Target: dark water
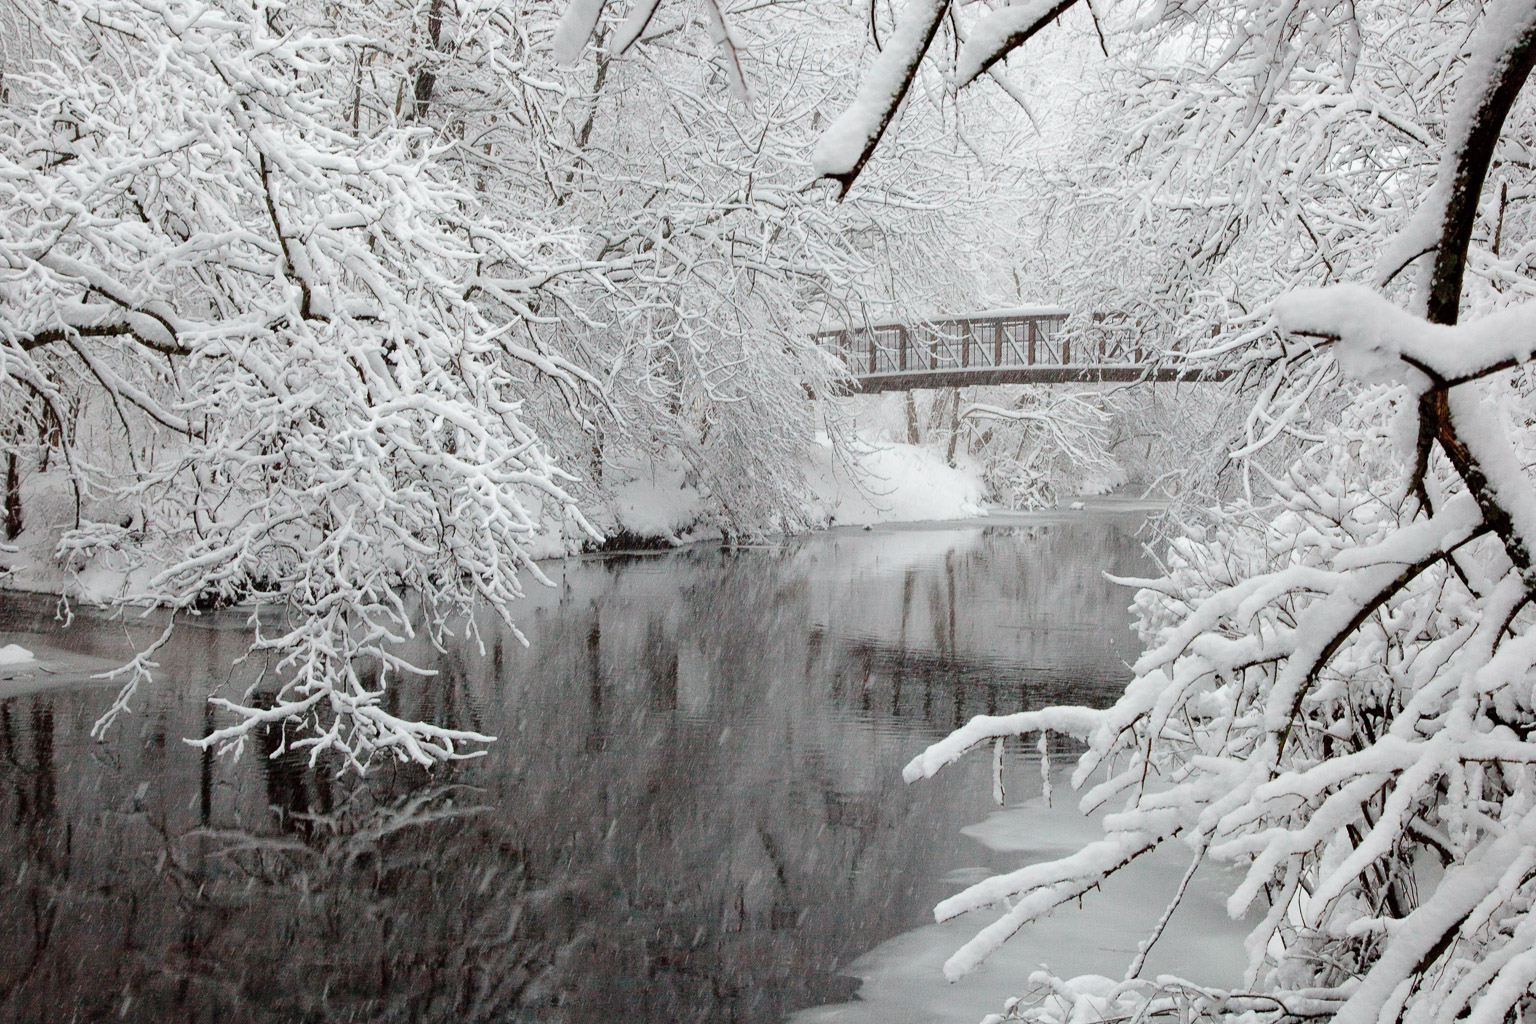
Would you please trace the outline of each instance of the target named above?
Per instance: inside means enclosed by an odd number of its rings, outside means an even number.
[[[500,736],[488,757],[431,773],[386,764],[362,782],[290,755],[269,759],[278,735],[238,759],[212,757],[181,742],[216,725],[203,696],[246,686],[253,669],[231,667],[244,642],[240,617],[226,614],[188,623],[162,661],[161,680],[101,744],[88,736],[112,692],[101,687],[0,683],[0,1019],[15,1021],[778,1021],[799,1008],[854,998],[857,983],[838,971],[857,955],[930,917],[964,827],[991,809],[986,758],[974,758],[933,782],[907,788],[898,774],[904,761],[972,714],[1113,698],[1135,651],[1124,610],[1130,596],[1100,574],[1143,570],[1135,516],[1094,515],[985,527],[834,532],[759,550],[571,560],[520,613],[531,648],[491,631],[485,655],[467,648],[441,659],[436,683],[402,693],[403,711]],[[141,628],[85,614],[59,629],[52,601],[0,594],[0,642],[120,658]]]

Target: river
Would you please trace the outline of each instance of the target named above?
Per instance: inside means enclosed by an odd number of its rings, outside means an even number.
[[[531,594],[518,613],[529,648],[487,622],[484,653],[469,643],[438,659],[436,680],[399,691],[402,711],[499,736],[488,756],[431,772],[383,763],[362,782],[278,749],[275,732],[239,757],[215,757],[181,742],[218,724],[203,696],[250,686],[257,668],[233,663],[245,647],[245,618],[229,611],[187,622],[160,659],[159,678],[101,743],[89,735],[112,693],[84,672],[122,658],[157,627],[78,610],[65,629],[50,598],[0,594],[0,642],[32,647],[57,674],[0,676],[0,1018],[16,1021],[406,1021],[713,1022],[973,1020],[998,1005],[1042,958],[1064,971],[1121,971],[1142,928],[1159,915],[1181,862],[1152,863],[1074,918],[1053,919],[966,982],[947,987],[937,965],[984,921],[932,924],[931,905],[970,880],[1066,849],[1086,832],[1070,795],[1045,808],[1034,744],[1013,744],[1007,757],[1008,808],[993,805],[989,757],[970,757],[932,781],[905,787],[900,766],[972,714],[1114,699],[1137,652],[1125,609],[1130,595],[1102,575],[1145,571],[1135,510],[1000,518],[956,525],[833,531],[733,553],[699,547],[669,553],[571,559],[548,566],[558,586]],[[1233,928],[1203,895],[1151,958],[1156,970],[1230,969]]]

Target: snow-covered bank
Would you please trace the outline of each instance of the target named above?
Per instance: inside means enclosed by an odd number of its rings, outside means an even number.
[[[35,662],[36,658],[32,651],[17,644],[7,644],[0,647],[0,668],[27,665]]]
[[[104,675],[121,665],[121,660],[105,658],[48,645],[37,633],[11,631],[22,628],[19,623],[0,617],[0,701],[52,688],[88,686],[118,685]],[[9,642],[13,639],[25,640],[27,644]]]
[[[962,456],[957,467],[948,466],[942,454],[926,446],[860,438],[841,448],[821,434],[802,466],[807,490],[801,501],[805,520],[814,527],[962,520],[986,515],[981,468]],[[21,494],[26,527],[11,549],[0,548],[0,583],[15,590],[65,594],[88,603],[106,603],[129,595],[163,567],[127,557],[132,533],[140,528],[131,509],[94,500],[81,509],[82,519],[100,524],[91,532],[96,542],[61,552],[60,540],[75,524],[75,499],[61,470],[25,477]],[[710,503],[681,457],[659,459],[655,464],[610,467],[607,478],[610,496],[594,520],[625,539],[681,544],[721,538],[708,513]],[[524,542],[537,559],[561,558],[573,552],[574,538],[556,529]]]
[[[807,479],[813,492],[809,502],[816,519],[828,525],[867,525],[882,523],[964,519],[987,514],[982,505],[984,490],[979,468],[963,459],[958,467],[950,467],[938,453],[927,447],[902,443],[860,441],[846,457],[836,451],[829,440],[820,438]]]
[[[807,491],[801,502],[806,520],[816,527],[956,520],[986,515],[983,503],[984,486],[979,468],[967,460],[951,468],[940,454],[925,446],[860,438],[840,449],[825,435],[819,436],[803,467]],[[707,524],[708,498],[699,491],[681,458],[676,458],[645,467],[622,467],[608,475],[614,493],[608,509],[619,533],[637,539],[659,538],[675,544],[719,538],[720,532]]]

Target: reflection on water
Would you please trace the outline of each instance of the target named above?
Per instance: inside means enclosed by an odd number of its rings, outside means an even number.
[[[400,711],[500,736],[488,757],[431,773],[384,764],[363,783],[286,751],[276,730],[240,759],[213,758],[180,741],[215,726],[204,693],[260,685],[255,666],[230,667],[244,645],[239,619],[216,616],[188,626],[162,660],[164,680],[101,745],[88,738],[108,692],[98,688],[35,689],[0,702],[0,1017],[7,1020],[346,1021],[778,1021],[797,1009],[851,998],[858,982],[839,972],[863,952],[928,918],[931,904],[954,888],[945,875],[977,863],[960,830],[990,812],[984,764],[964,763],[932,784],[904,788],[899,767],[920,748],[969,716],[1065,700],[1103,702],[1116,694],[1134,643],[1126,628],[1127,596],[1101,575],[1142,569],[1133,517],[1100,516],[1002,527],[833,532],[762,550],[569,560],[557,589],[533,596],[519,618],[531,648],[486,624],[484,652],[470,644],[439,658],[437,679],[398,694]],[[53,626],[53,602],[5,595],[0,640],[116,658],[128,645],[122,623],[82,617],[66,630]],[[1022,794],[1036,769],[1012,766]]]

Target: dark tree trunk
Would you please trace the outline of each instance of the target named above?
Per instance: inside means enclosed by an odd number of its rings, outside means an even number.
[[[1467,258],[1478,204],[1499,137],[1518,94],[1536,68],[1536,20],[1530,19],[1505,41],[1500,58],[1493,63],[1499,73],[1485,82],[1463,80],[1462,87],[1481,90],[1472,97],[1473,108],[1463,136],[1447,140],[1451,156],[1442,167],[1441,176],[1449,178],[1449,187],[1425,301],[1425,317],[1432,323],[1452,325],[1458,321]],[[1486,523],[1498,536],[1529,591],[1536,595],[1536,569],[1529,539],[1520,534],[1477,459],[1460,434],[1451,409],[1447,387],[1433,388],[1419,399],[1421,463],[1414,471],[1422,474],[1425,443],[1433,435],[1478,504]],[[1487,15],[1481,31],[1489,32]]]
[[[435,73],[424,66],[418,66],[414,78],[411,103],[407,118],[413,120],[424,120],[433,95],[436,78]],[[427,18],[427,29],[430,45],[433,50],[440,49],[440,42],[442,18],[442,0],[431,0]]]
[[[14,540],[23,529],[23,522],[19,475],[19,460],[14,452],[6,452],[6,461],[4,501],[4,527],[6,540]]]

